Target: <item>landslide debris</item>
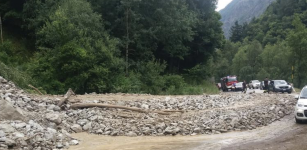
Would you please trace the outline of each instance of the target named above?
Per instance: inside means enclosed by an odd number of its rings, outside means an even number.
[[[22,112],[17,115],[4,114],[0,119],[0,149],[60,149],[67,148],[72,145],[76,145],[79,141],[70,136],[71,133],[85,132],[96,134],[115,136],[155,136],[176,135],[217,134],[237,130],[250,130],[258,127],[265,126],[283,117],[292,113],[295,100],[292,96],[279,94],[245,94],[241,93],[231,94],[190,96],[174,97],[164,97],[126,101],[104,100],[94,100],[90,101],[82,100],[82,103],[88,103],[105,104],[137,108],[144,110],[149,113],[143,113],[127,110],[112,108],[93,108],[73,109],[69,108],[75,103],[73,99],[64,105],[65,110],[61,110],[57,105],[60,99],[54,98],[29,97],[26,93],[19,89],[12,83],[0,77],[0,103],[7,103],[12,111]],[[168,115],[157,114],[156,111],[181,110],[177,112],[173,112]]]

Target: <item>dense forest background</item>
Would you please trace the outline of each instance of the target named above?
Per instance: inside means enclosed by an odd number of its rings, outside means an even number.
[[[129,93],[174,94],[197,94],[217,92],[214,82],[227,75],[237,75],[240,81],[256,79],[262,80],[266,77],[273,79],[284,79],[292,83],[291,73],[294,74],[294,85],[299,88],[306,84],[307,33],[307,0],[278,0],[270,5],[263,15],[247,24],[241,24],[237,22],[232,26],[230,40],[226,40],[223,34],[220,14],[215,11],[217,0],[72,0],[0,0],[0,16],[2,17],[3,39],[0,44],[0,75],[15,82],[20,88],[27,88],[29,83],[43,91],[52,94],[63,94],[69,88],[80,94],[95,92],[100,93],[120,92]]]
[[[68,88],[72,88],[76,93],[88,93],[92,92],[101,93],[117,92],[163,94],[197,94],[216,91],[214,84],[207,81],[214,76],[213,65],[215,50],[221,48],[225,41],[221,27],[220,16],[215,10],[216,6],[216,0],[117,0],[0,0],[0,13],[2,20],[4,41],[0,45],[0,74],[8,79],[13,81],[23,88],[27,88],[29,83],[50,94],[64,93]]]

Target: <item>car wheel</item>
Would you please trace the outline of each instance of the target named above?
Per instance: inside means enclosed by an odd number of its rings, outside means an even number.
[[[288,92],[288,94],[291,94],[293,92]]]
[[[297,124],[301,124],[302,122],[302,120],[300,120],[295,117],[295,120]]]

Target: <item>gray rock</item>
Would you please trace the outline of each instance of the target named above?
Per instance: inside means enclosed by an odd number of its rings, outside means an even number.
[[[81,119],[77,121],[78,124],[82,126],[83,126],[88,123],[88,120],[86,119]]]
[[[16,125],[14,126],[18,129],[23,128],[25,128],[27,124],[23,122],[21,123],[14,124]]]
[[[11,133],[16,131],[15,128],[14,129],[11,125],[7,124],[0,124],[0,130],[4,131],[6,133]]]
[[[0,130],[0,138],[7,136],[6,135],[4,131]]]
[[[73,124],[75,125],[71,126],[71,129],[75,132],[77,133],[82,132],[82,127],[78,124]]]
[[[167,127],[164,132],[166,134],[175,134],[181,130],[177,127],[178,128],[168,127]]]
[[[103,133],[102,129],[98,129],[96,132],[96,134],[102,134]]]
[[[6,137],[1,137],[0,140],[0,142],[5,142],[6,141]]]
[[[92,128],[92,123],[91,122],[87,123],[87,124],[83,126],[83,130],[86,131],[93,129]]]
[[[62,109],[58,106],[56,106],[52,109],[55,111],[60,111]]]
[[[26,136],[22,133],[18,132],[14,132],[13,135],[15,137],[20,138],[24,138]]]
[[[26,118],[23,111],[20,109],[16,107],[15,107],[11,104],[4,100],[0,97],[0,120],[24,120],[25,122]]]
[[[134,132],[131,131],[127,133],[126,136],[132,137],[136,137],[138,135]]]
[[[201,128],[198,127],[194,129],[194,133],[200,133],[201,132]]]
[[[56,141],[56,139],[57,135],[56,137],[57,131],[56,130],[51,128],[47,128],[47,132],[45,134],[45,139],[49,141]]]
[[[60,149],[64,147],[62,143],[58,143],[55,145],[57,146],[55,147]]]
[[[77,140],[72,140],[68,143],[71,145],[78,145],[79,143],[79,141]]]
[[[62,120],[60,117],[60,115],[56,113],[47,113],[46,115],[46,119],[57,124],[61,124]]]
[[[9,147],[13,147],[16,146],[16,142],[14,140],[7,138],[6,137],[5,144],[8,145]]]

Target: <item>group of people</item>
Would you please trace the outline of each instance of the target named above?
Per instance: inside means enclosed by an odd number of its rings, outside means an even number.
[[[264,80],[264,88],[262,89],[267,90],[268,90],[268,85],[269,81],[267,76]],[[247,87],[245,79],[243,82],[243,87],[242,92],[246,93]]]

